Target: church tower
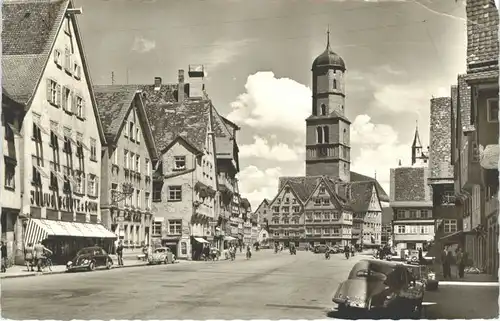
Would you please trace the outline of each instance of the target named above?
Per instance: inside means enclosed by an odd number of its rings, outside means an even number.
[[[350,182],[350,122],[345,115],[345,85],[344,75],[346,70],[344,61],[340,56],[333,52],[330,46],[330,33],[328,30],[326,50],[315,59],[312,65],[312,75],[313,79],[312,92],[312,108],[311,115],[306,120],[306,176],[315,176],[324,175],[339,179],[345,182]]]
[[[411,165],[414,166],[427,166],[428,160],[428,156],[424,154],[419,135],[418,128],[418,123],[415,130],[414,140],[413,141],[412,148],[412,152]]]

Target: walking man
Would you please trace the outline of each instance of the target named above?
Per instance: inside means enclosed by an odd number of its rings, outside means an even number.
[[[32,243],[29,243],[25,248],[25,260],[28,271],[34,271],[34,249]]]
[[[457,256],[456,259],[458,270],[459,278],[463,278],[464,276],[465,263],[464,258],[464,254],[461,248],[459,248],[457,252]]]
[[[118,261],[118,265],[123,266],[123,248],[122,241],[119,241],[119,242],[118,246],[116,250]]]
[[[34,247],[34,255],[35,261],[37,265],[37,270],[38,272],[42,272],[42,265],[43,261],[45,258],[45,253],[48,252],[52,254],[52,251],[47,248],[39,241]]]

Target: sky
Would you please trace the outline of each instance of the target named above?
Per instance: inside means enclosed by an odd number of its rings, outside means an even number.
[[[394,1],[366,0],[94,0],[75,0],[75,5],[84,9],[78,19],[93,84],[111,84],[113,72],[115,84],[152,84],[155,77],[161,77],[164,83],[176,83],[179,69],[188,69],[189,64],[203,64],[206,70],[205,87],[218,111],[242,127],[237,136],[240,152],[240,194],[250,200],[254,211],[264,198],[273,199],[277,192],[278,177],[305,175],[305,120],[311,113],[312,61],[326,48],[326,31],[329,25],[331,47],[346,62],[346,113],[351,122],[351,170],[377,178],[389,194],[390,168],[397,167],[400,159],[403,166],[410,165],[411,145],[417,123],[424,148],[428,146],[430,98],[450,95],[450,86],[456,83],[457,75],[465,72],[466,39],[465,5],[463,0],[400,0]]]

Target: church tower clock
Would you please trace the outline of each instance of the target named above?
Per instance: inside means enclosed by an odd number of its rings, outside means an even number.
[[[325,51],[314,60],[312,67],[313,84],[312,89],[312,113],[306,120],[306,176],[314,176],[325,175],[346,182],[350,182],[350,122],[345,115],[345,84],[344,75],[346,70],[344,61],[340,56],[333,52],[330,46],[329,31],[327,31],[327,43]]]

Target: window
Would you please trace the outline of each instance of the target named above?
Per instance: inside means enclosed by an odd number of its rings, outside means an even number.
[[[84,117],[84,109],[83,98],[79,96],[76,96],[76,100],[75,98],[76,104],[76,116],[83,119]]]
[[[337,80],[335,79],[333,79],[333,89],[337,89]]]
[[[153,185],[153,202],[161,202],[162,198],[161,199],[162,191],[162,183],[160,182],[154,182]]]
[[[97,176],[92,174],[89,174],[87,188],[87,194],[90,196],[97,196],[98,192],[98,185]]]
[[[162,222],[160,221],[154,221],[152,225],[152,235],[155,236],[161,236],[162,224]]]
[[[149,175],[151,174],[150,170],[151,172],[150,165],[150,161],[147,157],[145,160],[145,163],[146,175],[150,176]]]
[[[66,47],[65,50],[65,56],[64,67],[67,72],[71,72],[71,52],[69,47]]]
[[[316,129],[317,143],[322,144],[323,142],[323,131],[322,127],[317,127]]]
[[[323,205],[330,205],[330,200],[326,198],[324,199],[323,200]]]
[[[62,54],[60,50],[59,49],[55,49],[54,52],[54,63],[59,67],[61,67],[61,62]]]
[[[142,207],[141,206],[141,192],[140,190],[136,190],[136,201],[135,203],[138,208]]]
[[[129,159],[128,150],[124,150],[124,168],[127,169],[129,168]]]
[[[76,63],[74,63],[74,68],[73,73],[76,79],[81,79],[81,66]]]
[[[54,81],[50,79],[47,79],[47,101],[51,104],[55,106],[60,106],[60,98],[61,86],[59,85]]]
[[[327,126],[323,126],[323,135],[324,143],[329,143],[329,127]]]
[[[293,206],[293,212],[295,213],[299,213],[300,211],[300,206]]]
[[[129,137],[132,141],[136,140],[134,138],[135,131],[134,130],[134,126],[133,122],[130,122],[129,125]]]
[[[62,109],[68,112],[71,112],[71,90],[68,88],[63,86]]]
[[[135,136],[137,144],[138,143],[140,143],[140,131],[139,127],[136,127],[135,132]]]
[[[330,220],[330,213],[329,212],[325,212],[324,215],[324,219],[326,220]]]
[[[321,218],[321,212],[315,212],[314,215],[314,219],[316,220],[320,220]]]
[[[274,236],[279,236],[279,232],[278,231],[274,231]]]
[[[306,228],[306,234],[311,235],[312,233],[312,228]]]
[[[96,140],[92,138],[90,140],[90,159],[93,161],[97,161],[97,155]]]
[[[324,228],[323,230],[323,234],[326,235],[330,235],[330,229],[328,228]]]
[[[136,155],[135,160],[135,168],[137,172],[140,172],[140,155]]]
[[[145,192],[145,207],[149,209],[150,207],[151,209],[151,199],[150,194],[149,192]]]
[[[324,115],[322,116],[326,115],[326,106],[325,104],[321,104],[321,115]]]
[[[299,218],[293,218],[292,221],[293,224],[299,224]]]
[[[321,228],[315,228],[314,230],[314,234],[319,235],[321,234]]]
[[[169,220],[168,224],[169,228],[169,234],[180,235],[181,233],[182,225],[182,221],[180,220]]]
[[[135,171],[135,154],[131,152],[129,152],[129,159],[130,157],[129,161],[130,169],[133,171]]]
[[[315,204],[313,205],[317,206],[321,206],[322,202],[323,201],[319,198],[317,198],[313,201],[315,201]]]
[[[280,212],[280,207],[278,206],[274,206],[273,208],[273,212],[278,213]]]
[[[311,221],[313,219],[313,215],[311,213],[307,213],[306,216],[306,220]]]
[[[273,218],[272,221],[273,224],[279,224],[279,218]]]
[[[5,179],[4,182],[4,186],[9,189],[14,189],[15,187],[15,165],[11,163],[6,161],[5,164],[4,175]]]
[[[289,224],[289,219],[287,218],[283,218],[283,224]]]
[[[499,102],[498,98],[492,98],[487,100],[487,118],[488,122],[495,123],[499,122],[498,121]]]
[[[326,188],[322,186],[322,187],[319,188],[319,194],[325,194],[326,192]]]
[[[72,154],[72,146],[70,136],[72,134],[66,131],[65,132],[64,141],[64,145],[63,152],[67,154]]]
[[[410,210],[410,217],[411,219],[415,219],[416,217],[416,210]]]
[[[334,227],[333,230],[333,234],[340,234],[340,228],[338,227]]]
[[[444,227],[444,233],[455,233],[457,230],[457,220],[452,219],[450,220],[445,220],[443,221]]]
[[[400,234],[404,234],[405,232],[405,226],[403,225],[398,225],[397,228],[398,233]]]
[[[184,156],[174,156],[174,170],[182,170],[186,169],[186,157]]]
[[[169,186],[168,189],[168,201],[181,201],[182,199],[182,187],[180,186]]]
[[[421,218],[428,218],[429,216],[428,210],[421,210],[420,213]]]

